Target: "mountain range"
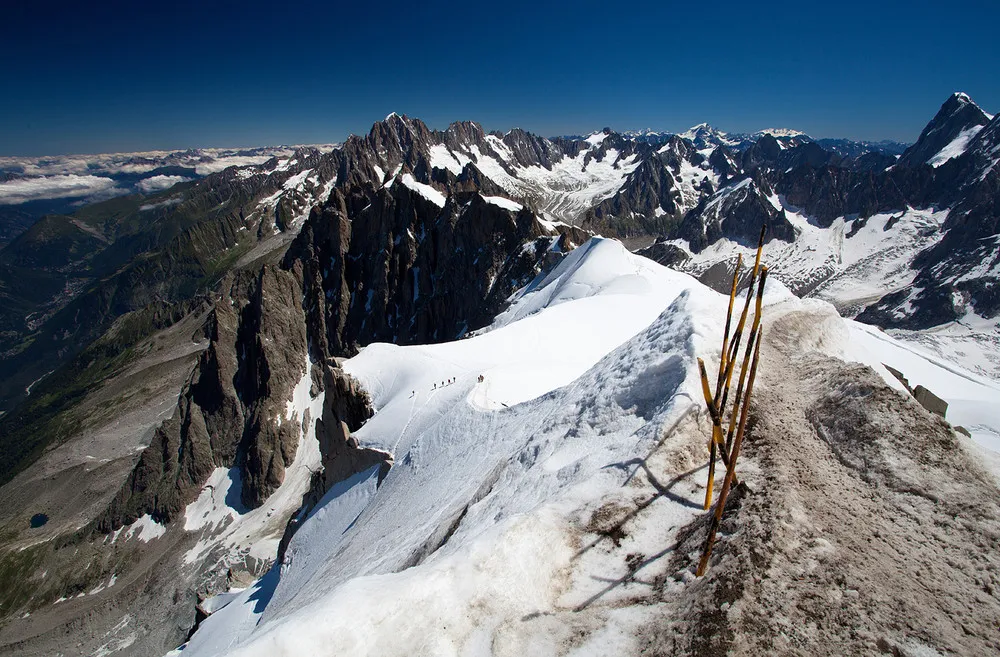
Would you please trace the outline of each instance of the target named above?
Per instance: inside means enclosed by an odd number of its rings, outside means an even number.
[[[393,114],[336,147],[221,153],[191,167],[203,154],[164,154],[148,161],[114,160],[107,167],[152,166],[120,196],[43,216],[9,238],[0,251],[0,456],[3,591],[4,649],[44,655],[75,642],[81,652],[120,649],[123,654],[148,654],[182,644],[208,610],[200,605],[207,595],[248,583],[296,550],[295,534],[343,482],[363,480],[371,490],[420,454],[362,429],[384,410],[381,374],[351,369],[377,344],[458,346],[544,312],[584,290],[630,289],[626,269],[655,289],[662,274],[640,274],[649,260],[693,277],[685,285],[727,289],[737,253],[749,260],[763,224],[767,229],[764,251],[774,281],[792,295],[829,301],[843,315],[887,330],[901,344],[915,344],[974,373],[995,378],[1000,374],[1000,205],[1000,123],[963,93],[949,96],[913,145],[812,139],[791,129],[733,136],[703,124],[681,134],[596,132],[585,136],[544,138],[519,129],[489,133],[473,122],[458,122],[439,132],[415,118]],[[577,276],[589,252],[613,259],[621,280]],[[427,536],[400,569],[420,563],[450,537],[446,522]],[[655,318],[638,321],[585,363],[589,367]],[[532,397],[495,393],[481,404],[513,406]],[[595,235],[614,238],[637,253],[613,256]],[[541,332],[551,349],[587,349]],[[642,393],[632,390],[634,413],[645,419]],[[452,377],[436,360],[442,386]],[[114,630],[127,608],[128,629]]]

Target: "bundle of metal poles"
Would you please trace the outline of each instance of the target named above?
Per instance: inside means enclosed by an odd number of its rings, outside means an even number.
[[[708,563],[730,490],[737,482],[735,471],[749,414],[750,400],[758,364],[761,339],[762,300],[768,269],[760,264],[766,228],[761,229],[754,266],[751,272],[744,307],[730,342],[732,317],[742,266],[742,254],[738,257],[734,270],[714,396],[711,389],[705,364],[702,358],[698,359],[704,397],[712,423],[712,433],[709,443],[709,468],[704,509],[710,510],[713,499],[716,459],[719,454],[727,470],[697,571],[698,576],[704,575]],[[742,337],[755,285],[757,285],[755,312],[743,355],[738,384],[733,398],[726,436],[723,438],[722,424],[729,401],[730,387],[742,344]]]

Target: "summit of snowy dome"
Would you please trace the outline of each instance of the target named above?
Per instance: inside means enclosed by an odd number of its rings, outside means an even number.
[[[611,132],[610,128],[604,128],[603,130],[594,132],[589,135],[585,140],[590,143],[594,147],[600,145],[608,136]]]
[[[401,118],[401,115],[400,115],[394,111],[392,112],[391,112],[385,117],[384,121],[387,121],[395,117],[396,118]]]
[[[970,96],[964,92],[957,91],[952,94],[952,97],[959,101],[967,103],[971,103],[973,102]]]
[[[775,137],[786,137],[805,136],[804,132],[792,129],[782,128],[765,128],[754,133],[754,136],[762,136],[766,134]]]
[[[680,137],[692,140],[698,136],[706,134],[722,137],[727,136],[727,133],[716,128],[707,123],[700,123],[679,134]]]

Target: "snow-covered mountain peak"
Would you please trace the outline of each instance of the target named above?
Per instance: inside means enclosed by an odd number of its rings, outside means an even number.
[[[924,129],[915,143],[903,153],[899,161],[901,165],[913,168],[925,163],[938,166],[962,153],[978,131],[993,118],[985,112],[967,95],[961,92],[955,92],[945,101],[937,113]]]
[[[643,138],[645,139],[669,136],[671,133],[655,130],[649,127],[638,130],[628,130],[621,133],[625,136],[631,138]]]
[[[960,103],[972,103],[974,104],[970,96],[964,92],[957,91],[952,94],[951,98],[955,100]]]
[[[792,129],[782,128],[766,128],[755,132],[751,135],[757,137],[767,135],[778,138],[781,137],[796,137],[805,136],[804,132]]]
[[[727,133],[717,129],[704,122],[697,125],[693,126],[687,130],[677,135],[691,141],[713,137],[720,139],[724,139],[727,135]]]
[[[703,122],[691,127],[686,131],[678,134],[683,137],[689,138],[693,135],[706,132],[715,134],[724,135],[725,133],[714,128],[708,122]]]

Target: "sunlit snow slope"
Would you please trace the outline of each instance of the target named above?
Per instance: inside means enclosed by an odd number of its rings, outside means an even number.
[[[284,563],[249,589],[210,606],[216,610],[191,639],[182,655],[451,655],[638,654],[636,631],[656,613],[647,605],[631,604],[637,588],[665,573],[667,559],[650,558],[632,565],[635,581],[625,581],[626,554],[663,555],[676,540],[676,531],[701,511],[706,424],[693,420],[703,405],[695,357],[717,358],[726,299],[690,278],[627,252],[618,242],[595,238],[568,256],[555,271],[523,289],[489,329],[464,341],[431,346],[371,345],[343,365],[371,392],[377,413],[355,436],[364,444],[392,451],[396,463],[380,486],[374,468],[332,488],[293,538]],[[880,334],[844,323],[826,301],[797,299],[776,281],[765,298],[768,321],[792,311],[805,317],[814,342],[832,355],[870,362],[888,381],[892,378],[881,365],[881,340],[902,354],[907,348]],[[650,499],[630,521],[630,532],[612,542],[593,525],[604,509],[633,508],[643,498]],[[966,376],[996,407],[1000,391]],[[994,432],[1000,420],[980,418]],[[666,578],[667,588],[683,583]]]
[[[918,273],[911,265],[918,254],[937,243],[942,237],[941,229],[950,210],[908,208],[900,212],[874,214],[863,222],[838,218],[828,227],[823,227],[777,194],[767,198],[775,208],[783,211],[797,233],[795,241],[770,240],[764,246],[764,260],[770,264],[773,276],[781,280],[799,295],[819,298],[830,302],[846,317],[852,317],[888,293],[907,291],[911,301],[922,289],[912,286]],[[1000,319],[983,319],[968,307],[964,307],[964,318],[934,328],[917,331],[894,329],[890,331],[894,338],[910,344],[919,352],[926,350],[942,361],[952,361],[980,375],[1000,378]],[[753,257],[754,247],[723,238],[699,253],[692,253],[684,239],[671,242],[690,256],[681,268],[697,276],[722,262],[730,262],[741,252],[745,261]],[[985,263],[966,277],[993,275],[989,263]],[[725,188],[720,194],[730,193],[739,187]]]

